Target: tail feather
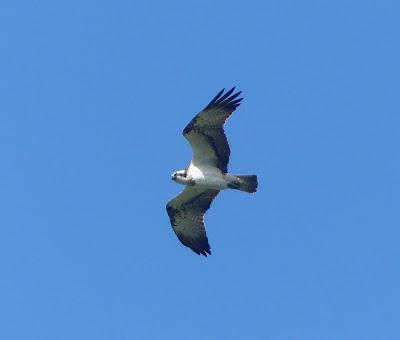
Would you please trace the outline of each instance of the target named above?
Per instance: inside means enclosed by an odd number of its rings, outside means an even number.
[[[246,192],[251,193],[253,193],[257,191],[258,184],[258,180],[256,175],[234,175],[233,178],[228,185],[229,188],[235,189]]]

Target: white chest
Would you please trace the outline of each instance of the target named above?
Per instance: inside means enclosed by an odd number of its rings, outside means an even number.
[[[199,167],[195,166],[191,163],[188,169],[188,177],[194,180],[196,184],[210,188],[217,189],[221,190],[227,188],[227,182],[225,178],[219,169],[212,167]]]

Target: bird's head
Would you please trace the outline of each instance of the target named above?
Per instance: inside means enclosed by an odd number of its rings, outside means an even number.
[[[171,179],[178,183],[182,184],[186,184],[187,180],[187,171],[186,169],[184,170],[180,170],[175,172],[171,175]]]

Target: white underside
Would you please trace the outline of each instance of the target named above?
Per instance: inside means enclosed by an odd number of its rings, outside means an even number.
[[[214,167],[199,165],[195,166],[192,162],[188,169],[188,178],[194,180],[196,185],[203,186],[207,188],[221,190],[227,189],[228,178],[231,176],[227,174],[224,175],[218,168]]]

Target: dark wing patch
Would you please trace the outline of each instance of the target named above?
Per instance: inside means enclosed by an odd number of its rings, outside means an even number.
[[[212,202],[219,192],[218,190],[206,190],[193,187],[186,187],[185,190],[167,204],[166,209],[169,216],[172,227],[178,238],[184,245],[190,248],[197,254],[207,256],[207,254],[211,255],[210,247],[206,233],[204,223],[204,214],[209,209]]]
[[[206,164],[218,167],[222,172],[226,173],[230,155],[230,149],[223,127],[226,120],[235,110],[240,104],[242,98],[235,99],[242,93],[238,92],[232,95],[235,89],[235,87],[223,94],[224,89],[220,91],[202,111],[193,118],[183,131],[183,135],[187,138],[191,145],[193,150],[193,158],[192,162],[196,165]]]

